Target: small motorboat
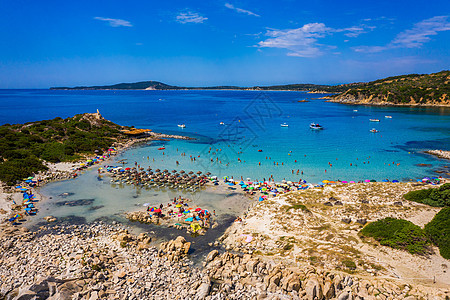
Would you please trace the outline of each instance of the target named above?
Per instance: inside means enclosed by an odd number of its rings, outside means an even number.
[[[310,125],[310,129],[316,130],[320,130],[324,128],[319,124],[317,123],[311,123]]]
[[[353,112],[358,112],[358,110],[353,110]]]
[[[178,124],[178,127],[183,128],[187,127],[186,126],[185,124]]]
[[[159,150],[165,150],[165,147],[161,147],[159,148],[157,149]]]
[[[369,131],[373,133],[378,133],[379,131],[377,129],[373,128]]]
[[[225,123],[224,122],[220,122],[220,125],[225,125]]]
[[[390,119],[392,119],[392,116],[387,115],[386,117],[385,115],[385,118]]]
[[[380,120],[378,119],[369,119],[370,122],[380,122]]]
[[[284,123],[279,125],[282,127],[286,127],[290,126],[286,123]]]
[[[263,152],[263,150],[259,149],[258,152]]]

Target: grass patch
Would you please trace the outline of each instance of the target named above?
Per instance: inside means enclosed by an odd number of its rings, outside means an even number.
[[[415,191],[411,191],[405,194],[404,197],[407,200],[425,204],[435,207],[443,207],[450,206],[450,183],[447,183],[438,188],[432,188],[419,190]]]
[[[441,256],[447,259],[450,259],[450,206],[445,208],[441,209],[441,211],[435,215],[435,217],[429,223],[425,225],[425,231],[433,243],[438,246]]]
[[[418,226],[409,221],[398,219],[388,217],[366,225],[360,232],[360,237],[370,237],[375,239],[382,245],[388,246],[397,249],[405,250],[413,254],[426,254],[430,253],[429,246],[430,242],[424,230]]]
[[[349,270],[352,271],[356,270],[356,263],[354,261],[347,259],[349,260],[344,260],[343,259],[342,264],[344,268]]]

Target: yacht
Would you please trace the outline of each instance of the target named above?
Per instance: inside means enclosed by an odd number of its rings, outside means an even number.
[[[385,118],[392,119],[392,116],[387,115],[386,117],[385,115]]]
[[[373,133],[378,133],[379,131],[374,128],[373,128],[369,131]]]
[[[380,120],[378,119],[369,119],[370,122],[380,122]]]
[[[288,127],[289,125],[285,123],[281,124],[280,123],[281,127]]]
[[[187,127],[186,126],[185,124],[178,124],[178,127],[183,128]]]

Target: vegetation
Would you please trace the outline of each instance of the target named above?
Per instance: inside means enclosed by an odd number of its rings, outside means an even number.
[[[360,232],[360,237],[370,237],[380,242],[380,244],[394,248],[406,250],[413,254],[424,254],[429,253],[429,245],[430,243],[425,231],[418,226],[409,221],[398,219],[388,217],[368,224]]]
[[[123,135],[120,131],[122,127],[102,118],[98,119],[92,117],[92,114],[84,114],[65,119],[57,118],[51,120],[47,120],[22,124],[11,125],[7,124],[0,126],[0,180],[11,185],[17,181],[30,176],[36,172],[45,170],[48,168],[43,164],[43,160],[54,163],[79,159],[81,154],[90,153],[94,153],[95,150],[103,151],[110,147],[115,140]]]
[[[435,216],[425,227],[425,231],[433,243],[439,247],[440,252],[441,256],[447,259],[450,259],[450,207],[445,207],[438,213]]]
[[[431,188],[408,192],[408,193],[403,196],[407,200],[425,204],[436,207],[443,207],[450,206],[450,183],[447,183],[438,188]]]
[[[441,71],[441,72],[430,74],[414,74],[391,77],[370,82],[357,84],[343,93],[333,96],[337,100],[350,100],[355,102],[371,98],[370,102],[383,102],[395,104],[409,104],[414,102],[419,104],[438,103],[449,101],[450,89],[449,81],[450,79],[450,71]]]

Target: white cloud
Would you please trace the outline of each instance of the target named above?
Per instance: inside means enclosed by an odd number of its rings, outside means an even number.
[[[176,21],[183,24],[190,23],[202,23],[208,19],[207,17],[204,17],[197,13],[193,12],[183,12],[185,13],[181,13],[176,17]]]
[[[234,10],[239,13],[242,13],[253,16],[259,17],[261,16],[248,10],[243,9],[235,7],[235,6],[229,3],[225,3],[225,7],[229,8],[230,9]]]
[[[310,23],[302,26],[302,27],[295,29],[279,30],[271,29],[266,32],[267,39],[258,43],[258,46],[262,48],[281,48],[289,50],[287,56],[308,57],[316,57],[324,54],[325,50],[333,49],[337,46],[319,44],[318,40],[334,33],[343,33],[348,37],[356,37],[367,32],[367,29],[373,30],[376,27],[364,25],[338,29],[328,27],[323,23]]]
[[[353,51],[359,52],[363,52],[374,53],[396,48],[419,48],[425,43],[430,41],[432,36],[437,35],[439,32],[448,31],[450,30],[450,23],[448,20],[448,16],[437,16],[424,20],[414,25],[413,28],[404,31],[400,33],[388,44],[384,46],[363,46],[355,47]]]
[[[102,21],[108,22],[111,27],[132,27],[133,25],[128,21],[120,19],[107,18],[99,17],[94,17],[94,19]]]

